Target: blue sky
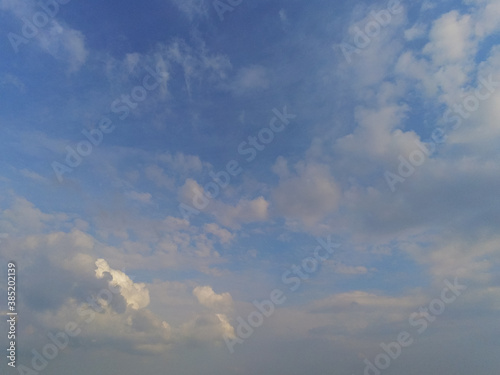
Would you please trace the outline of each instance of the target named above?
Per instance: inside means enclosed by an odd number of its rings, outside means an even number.
[[[1,92],[0,229],[1,278],[7,280],[7,263],[15,260],[18,271],[17,369],[2,362],[2,373],[95,373],[250,374],[256,373],[367,374],[493,374],[498,367],[498,339],[493,331],[500,307],[498,223],[500,65],[500,3],[496,0],[431,1],[256,1],[158,0],[146,2],[50,1],[0,1],[0,86]],[[49,334],[64,333],[69,322],[81,329],[56,356],[37,369],[32,357],[52,343]],[[397,342],[400,332],[409,332],[414,340],[385,368],[382,343]],[[241,335],[251,316],[263,318],[248,337]],[[265,300],[274,304],[268,317],[252,302]],[[430,322],[424,333],[417,333],[411,317]],[[450,283],[465,286],[449,303]],[[432,304],[432,313],[413,313]],[[439,303],[447,309],[431,316]]]

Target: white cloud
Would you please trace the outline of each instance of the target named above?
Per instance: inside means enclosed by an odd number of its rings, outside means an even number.
[[[0,220],[0,224],[3,222],[4,227],[3,231],[9,232],[13,235],[25,235],[29,234],[34,235],[42,232],[50,225],[56,225],[60,222],[68,219],[67,215],[61,213],[49,214],[44,213],[33,204],[26,199],[18,196],[14,196],[11,207],[3,211],[3,220]]]
[[[222,331],[222,337],[232,338],[236,337],[234,327],[229,323],[228,318],[225,314],[216,314],[217,318],[220,320],[220,324]]]
[[[213,223],[209,223],[211,224],[205,224],[204,229],[205,232],[210,233],[218,237],[219,238],[221,243],[224,244],[229,244],[235,237],[236,236],[224,228],[220,228],[217,224]]]
[[[336,145],[337,151],[346,157],[348,156],[358,158],[363,155],[372,162],[375,160],[389,160],[395,157],[403,151],[408,151],[414,148],[414,142],[418,140],[414,133],[410,132],[403,132],[397,128],[400,128],[409,108],[406,104],[399,104],[381,103],[375,108],[370,108],[358,107],[355,111],[356,122],[360,125],[355,130],[353,134],[348,135],[337,140]]]
[[[476,14],[475,31],[475,35],[480,38],[484,38],[498,30],[500,26],[500,3],[495,0],[474,0],[470,2],[474,2],[480,6],[480,8]]]
[[[109,282],[109,284],[115,287],[119,287],[121,295],[124,297],[128,305],[132,308],[136,310],[144,308],[148,306],[150,301],[149,292],[144,283],[135,283],[124,273],[118,270],[112,269],[104,259],[98,259],[95,263],[97,267],[96,271],[96,277],[103,278],[105,273],[109,273],[112,278]]]
[[[214,311],[219,312],[225,312],[232,311],[233,307],[233,301],[231,295],[228,293],[216,294],[211,286],[197,286],[193,291],[193,295],[197,298],[199,303],[208,308]]]
[[[268,220],[269,212],[269,202],[263,197],[261,196],[252,200],[242,199],[235,205],[226,204],[219,201],[214,202],[213,214],[221,224],[231,228],[239,228],[241,224],[256,222],[262,222]]]
[[[427,236],[431,248],[422,246],[417,241],[413,242],[409,241],[401,244],[401,248],[409,254],[418,262],[427,266],[435,282],[438,282],[444,278],[453,278],[457,276],[462,280],[477,285],[487,286],[494,282],[495,272],[494,268],[500,259],[498,251],[499,235],[484,235],[479,239],[475,238],[472,240],[461,237],[457,238],[453,233],[444,233],[442,236],[431,238]]]
[[[191,206],[195,206],[193,202],[194,198],[203,196],[203,189],[194,179],[188,178],[178,192],[179,200]]]
[[[456,11],[451,11],[435,21],[430,32],[430,42],[424,47],[423,52],[431,56],[434,63],[439,66],[451,63],[462,62],[474,53],[476,46],[473,42],[473,27],[470,15],[461,15]]]

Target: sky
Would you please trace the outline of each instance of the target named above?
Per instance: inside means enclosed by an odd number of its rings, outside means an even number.
[[[351,1],[307,0],[152,0],[146,1],[0,0],[0,192],[0,269],[2,374],[140,374],[297,375],[495,374],[500,366],[498,326],[500,307],[500,201],[498,191],[500,184],[500,0]],[[15,324],[8,322],[8,269],[16,269]],[[14,342],[15,358],[5,357]],[[7,338],[13,325],[16,338]]]

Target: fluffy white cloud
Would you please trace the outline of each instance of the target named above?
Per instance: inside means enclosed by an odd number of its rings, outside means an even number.
[[[219,201],[215,201],[213,211],[214,215],[221,224],[231,228],[239,228],[241,224],[256,222],[262,222],[267,220],[269,215],[269,202],[263,197],[261,196],[252,200],[242,199],[235,205],[226,204]]]
[[[475,33],[477,37],[482,38],[492,34],[499,29],[500,25],[500,3],[495,0],[471,0],[467,2],[474,3],[478,6],[477,12],[474,15],[477,21],[475,23]]]
[[[198,286],[193,290],[193,294],[197,299],[199,303],[208,308],[212,310],[220,312],[224,312],[231,311],[233,307],[233,301],[231,295],[228,293],[216,294],[211,286]]]
[[[359,125],[352,134],[350,134],[337,140],[336,145],[336,150],[345,158],[353,160],[347,165],[352,166],[352,172],[359,173],[360,171],[356,165],[356,161],[362,158],[371,163],[376,162],[386,162],[396,157],[401,153],[408,153],[416,147],[415,144],[419,138],[412,132],[404,132],[399,129],[409,110],[408,106],[404,104],[399,105],[392,103],[378,105],[378,108],[370,108],[358,107],[355,112],[356,120]]]
[[[423,52],[430,55],[434,63],[439,66],[445,64],[454,63],[462,61],[475,52],[476,45],[473,42],[473,25],[470,15],[461,15],[455,10],[444,15],[434,23],[430,33],[430,42],[424,47]]]
[[[110,285],[120,288],[120,294],[124,297],[126,302],[134,309],[141,309],[147,307],[150,301],[149,292],[144,283],[135,283],[123,272],[112,269],[104,259],[98,259],[95,263],[97,267],[96,271],[96,276],[99,278],[103,278],[106,272],[111,275]]]
[[[234,328],[230,323],[227,314],[232,312],[234,303],[231,295],[227,292],[220,294],[215,293],[211,286],[198,286],[193,289],[193,294],[201,305],[210,310],[210,313],[201,313],[189,322],[184,324],[181,328],[185,335],[203,341],[210,341],[221,342],[224,337],[235,337]]]

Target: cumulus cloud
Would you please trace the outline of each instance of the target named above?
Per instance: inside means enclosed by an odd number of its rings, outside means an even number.
[[[475,26],[475,35],[479,38],[484,38],[489,35],[490,35],[496,31],[500,28],[500,3],[495,0],[471,0],[471,3],[475,3],[479,8],[474,15],[476,19]]]
[[[148,285],[135,282],[123,271],[113,269],[105,259],[89,256],[98,242],[92,236],[74,229],[70,234],[60,232],[28,236],[24,239],[17,238],[15,243],[9,242],[8,246],[2,246],[2,254],[9,258],[18,260],[21,272],[27,272],[20,285],[24,291],[22,297],[25,308],[24,314],[29,324],[22,327],[22,334],[29,336],[30,346],[43,345],[46,330],[61,331],[69,321],[75,322],[82,331],[74,345],[95,348],[107,348],[111,346],[117,351],[142,355],[163,353],[173,346],[192,341],[207,343],[220,342],[225,334],[230,335],[233,330],[226,314],[231,311],[233,302],[229,293],[216,294],[210,287],[200,287],[194,290],[200,305],[209,311],[199,311],[190,317],[185,313],[199,310],[193,302],[183,308],[178,325],[173,327],[162,317],[148,309],[151,300]],[[185,228],[185,223],[179,219],[172,218],[165,223],[175,230]],[[170,303],[164,288],[156,291],[155,298],[165,299]],[[30,262],[21,260],[33,253],[45,254],[33,258]],[[184,300],[189,301],[188,296],[192,294],[184,287]],[[45,220],[53,219],[50,214],[46,214]],[[165,313],[172,308],[168,308],[160,312]],[[17,246],[23,249],[20,253]]]
[[[209,286],[198,286],[193,290],[193,294],[197,299],[199,303],[208,308],[212,310],[220,312],[224,312],[231,311],[233,307],[233,301],[231,295],[228,293],[216,294],[213,289]]]
[[[219,201],[215,201],[213,211],[216,218],[221,224],[231,228],[239,228],[241,224],[256,222],[262,222],[267,220],[269,215],[269,202],[263,197],[261,196],[252,200],[245,199],[241,199],[236,205],[226,204]]]
[[[105,259],[98,259],[95,263],[97,267],[96,271],[96,277],[103,278],[105,273],[112,275],[109,284],[115,287],[119,287],[121,295],[124,297],[126,302],[134,309],[141,309],[147,307],[150,301],[149,292],[144,283],[135,283],[124,273],[118,270],[111,269]]]
[[[438,20],[434,24],[430,32],[430,42],[424,48],[424,53],[429,54],[436,65],[442,65],[462,61],[472,53],[475,48],[472,38],[473,36],[473,27],[470,15],[461,15],[455,10],[444,15]]]
[[[225,314],[216,314],[216,317],[219,319],[222,332],[222,337],[231,338],[232,338],[236,337],[234,327],[229,323],[228,318]]]
[[[376,108],[358,107],[355,111],[355,116],[356,120],[359,125],[353,133],[341,138],[336,141],[336,150],[345,157],[353,160],[350,164],[353,171],[359,172],[359,166],[354,165],[361,158],[365,158],[371,162],[375,161],[382,162],[390,160],[402,152],[408,152],[416,147],[414,145],[418,138],[413,132],[403,132],[399,130],[409,108],[405,104],[398,105],[394,103],[381,104]]]
[[[234,329],[230,322],[227,314],[233,312],[233,300],[230,294],[227,292],[219,294],[215,293],[212,287],[208,286],[198,286],[193,289],[193,294],[197,299],[200,304],[210,311],[201,313],[194,318],[180,327],[183,334],[190,338],[202,341],[221,342],[224,337],[235,338]]]

